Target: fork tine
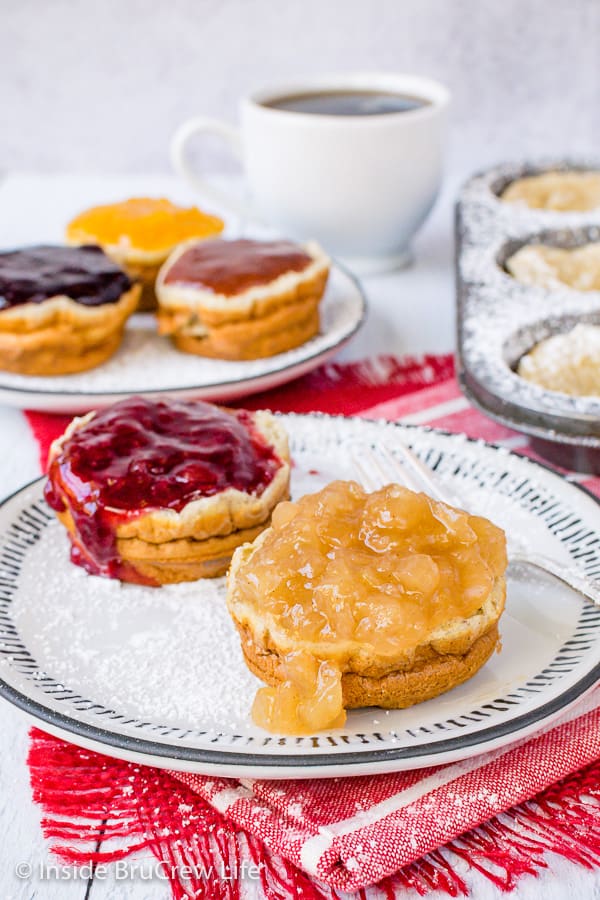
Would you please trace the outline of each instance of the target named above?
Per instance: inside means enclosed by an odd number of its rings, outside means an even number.
[[[371,448],[362,446],[353,450],[351,454],[353,464],[362,484],[367,490],[374,491],[391,482],[399,483],[413,490],[421,490],[421,486],[411,472],[390,454],[384,458],[381,452],[381,448]]]
[[[402,464],[396,459],[387,446],[383,445],[380,449],[382,454],[390,464],[400,465],[414,473],[421,485],[420,489],[436,499],[447,504],[462,507],[461,502],[452,493],[441,486],[430,470],[411,449],[398,442],[394,448],[402,459]]]
[[[365,454],[365,458],[368,462],[370,468],[375,468],[380,478],[382,486],[391,482],[399,483],[413,490],[413,481],[409,472],[405,471],[401,465],[394,461],[392,466],[389,465],[387,460],[381,456],[381,447],[375,448],[367,448]]]
[[[361,483],[364,488],[369,491],[374,491],[381,487],[383,483],[377,468],[375,470],[370,466],[365,458],[368,454],[367,448],[360,447],[352,450],[351,455],[352,462]]]
[[[407,465],[398,459],[387,445],[381,445],[377,448],[377,452],[379,459],[379,467],[384,469],[388,477],[412,490],[419,492],[428,489],[424,483],[420,472],[411,465]]]
[[[402,457],[402,462],[388,446],[384,444],[374,448],[362,446],[353,450],[351,455],[354,466],[364,487],[369,491],[373,491],[393,481],[417,492],[423,491],[434,498],[455,505],[460,505],[445,492],[430,475],[429,470],[412,451],[400,444],[394,445],[394,451]]]

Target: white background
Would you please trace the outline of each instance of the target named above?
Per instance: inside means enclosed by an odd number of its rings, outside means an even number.
[[[238,96],[252,87],[322,71],[364,69],[410,71],[439,78],[448,84],[454,96],[449,166],[457,175],[509,156],[594,150],[600,134],[600,3],[595,0],[302,0],[172,0],[162,3],[147,0],[0,0],[0,167],[39,170],[135,172],[167,170],[167,139],[182,119],[200,113],[235,119]]]

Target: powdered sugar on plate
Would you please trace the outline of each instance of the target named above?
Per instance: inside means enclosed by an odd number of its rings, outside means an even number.
[[[30,649],[53,677],[67,686],[76,683],[78,692],[88,698],[102,697],[102,704],[132,717],[150,717],[164,725],[188,727],[190,722],[202,722],[211,727],[235,729],[240,719],[246,718],[259,683],[242,662],[238,635],[225,607],[225,584],[222,578],[152,589],[88,575],[70,562],[65,530],[57,523],[48,526],[46,538],[32,549],[30,563],[22,575],[23,598],[32,595],[40,571],[53,572],[43,593],[37,592],[35,610],[26,603],[16,603],[15,621],[20,631],[31,634]],[[38,624],[33,629],[32,614]]]

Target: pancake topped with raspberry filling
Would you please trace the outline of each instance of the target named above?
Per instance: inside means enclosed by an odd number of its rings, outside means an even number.
[[[224,573],[236,546],[257,536],[269,522],[272,508],[288,495],[290,466],[286,435],[280,424],[270,413],[223,409],[200,401],[157,401],[134,397],[72,421],[65,434],[51,445],[46,499],[70,533],[73,561],[95,574],[152,584],[188,580]]]

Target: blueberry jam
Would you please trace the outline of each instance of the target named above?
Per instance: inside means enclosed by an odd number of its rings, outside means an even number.
[[[26,303],[40,303],[52,297],[64,295],[85,306],[97,306],[118,301],[123,293],[131,288],[133,282],[98,246],[75,247],[40,245],[0,253],[0,311]]]
[[[255,428],[252,414],[244,410],[223,410],[200,401],[156,402],[134,397],[120,402],[96,414],[91,421],[75,431],[50,465],[45,493],[46,501],[58,513],[69,511],[74,523],[72,560],[94,574],[146,583],[118,553],[116,531],[118,525],[152,511],[168,509],[180,512],[189,502],[217,494],[230,487],[259,496],[272,480],[282,461]]]

